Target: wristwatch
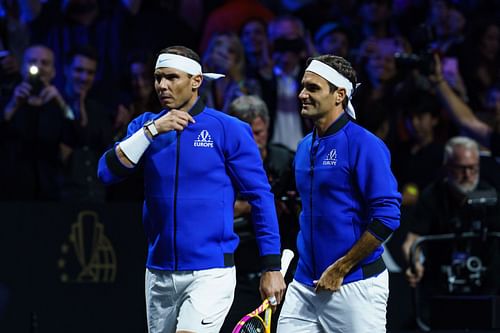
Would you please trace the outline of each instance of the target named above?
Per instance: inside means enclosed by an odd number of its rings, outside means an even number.
[[[144,124],[144,128],[146,128],[149,132],[153,138],[157,136],[159,133],[155,125],[155,124],[154,120],[149,120]]]

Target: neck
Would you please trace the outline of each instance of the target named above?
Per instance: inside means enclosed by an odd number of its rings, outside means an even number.
[[[318,136],[323,136],[331,125],[344,113],[343,109],[337,107],[331,111],[321,118],[317,119],[314,123],[318,133]]]
[[[178,110],[186,112],[189,112],[192,107],[196,102],[198,98],[198,95],[192,95],[194,96],[185,103],[178,108]]]

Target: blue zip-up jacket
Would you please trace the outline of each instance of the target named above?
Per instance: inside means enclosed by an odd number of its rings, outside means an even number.
[[[173,271],[194,270],[234,266],[233,254],[238,244],[238,238],[233,229],[233,209],[236,190],[251,203],[255,231],[264,269],[280,269],[280,241],[273,195],[265,173],[259,152],[248,124],[214,109],[208,108],[199,99],[190,111],[196,122],[187,126],[182,132],[172,131],[157,135],[140,160],[144,167],[145,197],[143,209],[143,223],[148,242],[148,256],[146,266],[152,269]],[[127,168],[119,161],[113,148],[105,153],[99,161],[98,178],[106,184],[117,182],[135,170]],[[129,123],[126,139],[140,129],[146,121],[160,117],[169,111],[163,110],[160,114],[144,113]]]
[[[300,216],[300,230],[297,243],[300,256],[295,279],[300,282],[313,287],[313,280],[318,280],[327,267],[346,254],[367,230],[380,240],[384,242],[399,225],[401,196],[397,189],[397,184],[390,168],[390,154],[384,143],[371,133],[349,120],[344,112],[330,127],[323,137],[317,137],[314,132],[306,136],[299,144],[295,158],[295,173],[297,186],[302,202],[302,210]],[[384,248],[380,246],[345,276],[343,283],[348,283],[376,275],[384,270],[385,266],[381,257]]]

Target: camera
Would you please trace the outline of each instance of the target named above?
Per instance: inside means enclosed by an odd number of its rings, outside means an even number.
[[[399,69],[406,70],[410,70],[415,69],[425,75],[433,74],[435,68],[434,55],[433,51],[426,51],[420,54],[410,53],[400,53],[398,52],[394,54],[396,65]]]
[[[29,69],[28,70],[28,82],[31,86],[31,95],[34,96],[38,96],[43,88],[44,84],[40,77],[40,73],[39,68],[35,65],[30,65]]]
[[[411,34],[411,43],[416,51],[413,53],[402,53],[398,52],[394,54],[396,65],[399,70],[411,70],[415,69],[425,76],[433,73],[435,68],[434,56],[435,50],[432,48],[435,43],[435,33],[431,26],[423,24],[416,27]]]

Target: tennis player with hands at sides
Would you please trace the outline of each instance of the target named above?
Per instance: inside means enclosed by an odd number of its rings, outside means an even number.
[[[297,188],[302,200],[298,241],[299,260],[294,279],[289,285],[278,323],[278,333],[313,332],[341,332],[374,333],[386,331],[386,309],[388,297],[388,273],[381,256],[383,249],[382,244],[399,225],[401,196],[397,189],[397,184],[390,168],[390,154],[384,143],[374,135],[354,122],[355,112],[350,100],[356,85],[356,75],[350,63],[341,57],[330,55],[321,55],[308,60],[302,83],[303,87],[299,95],[302,104],[301,115],[314,121],[315,129],[299,143],[295,158],[295,173]]]
[[[239,239],[233,230],[233,207],[236,190],[250,202],[263,268],[260,288],[263,299],[274,296],[280,303],[286,287],[280,271],[280,241],[274,201],[258,150],[248,125],[219,111],[206,107],[197,94],[204,77],[214,80],[222,75],[202,72],[199,56],[191,49],[181,46],[171,46],[159,52],[154,73],[156,93],[164,109],[157,114],[146,112],[130,122],[125,138],[102,156],[99,162],[98,175],[105,184],[114,183],[128,176],[142,163],[144,170],[145,196],[143,211],[143,223],[148,243],[145,284],[148,331],[152,333],[196,332],[201,333],[218,333],[233,301],[236,280],[233,255]]]

